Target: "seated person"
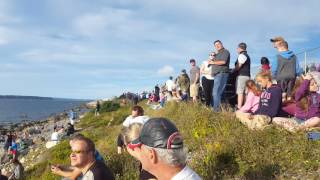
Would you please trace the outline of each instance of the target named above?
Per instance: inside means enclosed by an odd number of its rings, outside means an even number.
[[[53,173],[60,176],[70,179],[76,179],[81,176],[81,169],[76,167],[77,166],[68,166],[56,165],[52,165],[51,168],[52,173]],[[84,138],[85,138],[82,134],[78,134],[72,138],[69,142],[70,146],[72,147],[76,141],[81,140]],[[103,158],[95,148],[94,157],[95,155],[95,160],[100,162],[104,164],[105,164],[105,162]]]
[[[300,77],[296,79],[294,87],[292,91],[292,93],[293,94],[289,95],[291,100],[283,102],[283,105],[282,110],[288,114],[290,116],[294,116],[296,111],[295,94],[296,92],[303,82],[304,81],[303,77]]]
[[[125,127],[129,127],[132,123],[137,123],[144,124],[147,120],[148,122],[149,117],[148,116],[144,116],[144,111],[142,107],[140,106],[134,106],[132,109],[131,115],[127,117],[123,123],[124,128]],[[117,141],[117,148],[118,154],[121,154],[122,150],[122,149],[124,146],[124,145],[121,134],[120,136],[119,134]]]
[[[126,146],[132,141],[139,137],[139,135],[141,131],[143,125],[139,123],[133,123],[128,127],[124,128],[121,133],[122,137],[123,137],[124,143]],[[156,179],[155,176],[154,176],[148,172],[142,169],[142,167],[140,163],[139,170],[140,168],[139,173],[140,180],[149,180]],[[135,157],[136,156],[135,151],[128,150],[128,151],[131,155]]]
[[[73,125],[70,123],[68,123],[66,135],[69,136],[73,134],[75,132],[74,125]]]
[[[320,125],[320,94],[316,92],[319,90],[320,84],[320,72],[312,72],[307,74],[307,75],[303,77],[304,80],[295,93],[295,105],[296,105],[294,118],[284,118],[278,117],[273,119],[273,123],[282,127],[290,131],[303,130],[307,128],[316,127]]]
[[[58,144],[61,139],[63,131],[63,129],[59,129],[56,125],[54,128],[54,132],[51,135],[51,137],[50,142],[49,140],[46,144],[46,148],[48,149],[53,147]]]
[[[248,113],[244,116],[238,117],[241,122],[246,125],[251,129],[263,129],[267,124],[271,123],[273,117],[281,116],[282,98],[282,93],[281,88],[277,86],[272,84],[272,78],[270,73],[268,72],[261,72],[256,76],[256,80],[260,87],[264,89],[260,96],[259,106],[257,110],[253,113]]]
[[[238,111],[244,113],[255,113],[259,106],[260,96],[262,92],[261,91],[257,86],[255,82],[252,80],[248,80],[246,83],[247,92],[248,92],[245,103]]]

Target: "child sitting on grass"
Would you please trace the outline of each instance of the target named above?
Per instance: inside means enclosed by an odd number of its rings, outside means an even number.
[[[298,88],[295,93],[295,114],[294,118],[282,118],[278,117],[273,119],[273,123],[290,131],[303,130],[309,128],[316,127],[320,125],[320,94],[316,92],[319,90],[320,84],[320,72],[311,72],[302,78],[304,79],[302,83]]]
[[[250,80],[246,81],[246,87],[248,92],[245,103],[239,110],[239,112],[248,113],[253,113],[258,109],[259,105],[260,98],[261,92],[260,88],[259,88],[253,80]]]
[[[259,106],[257,110],[253,113],[246,113],[246,114],[242,116],[238,116],[239,120],[244,124],[248,126],[248,128],[253,129],[263,129],[267,124],[271,123],[272,119],[273,118],[281,115],[282,99],[282,93],[281,88],[277,86],[272,84],[272,80],[271,75],[269,72],[261,72],[256,76],[256,80],[260,87],[264,89],[260,96]]]

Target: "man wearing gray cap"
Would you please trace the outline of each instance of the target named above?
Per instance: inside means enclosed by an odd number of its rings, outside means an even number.
[[[142,163],[142,168],[154,175],[157,179],[162,180],[199,180],[201,179],[198,174],[191,169],[186,165],[187,154],[185,150],[184,151],[183,139],[175,125],[167,119],[163,118],[153,118],[144,124],[144,125],[140,133],[140,137],[130,143],[129,143],[127,147],[134,151],[139,151],[139,156],[135,157]]]

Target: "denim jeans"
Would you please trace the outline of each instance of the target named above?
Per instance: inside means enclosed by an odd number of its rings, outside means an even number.
[[[213,107],[214,111],[219,111],[220,109],[221,97],[226,86],[229,74],[227,73],[220,73],[216,75],[215,75],[214,79],[213,92]]]

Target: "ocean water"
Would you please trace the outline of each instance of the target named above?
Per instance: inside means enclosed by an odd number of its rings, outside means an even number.
[[[67,111],[78,106],[87,102],[83,100],[61,99],[54,98],[52,99],[20,99],[10,98],[0,98],[0,124],[17,123],[25,120],[30,121],[43,120],[50,116],[58,114],[62,112]]]

